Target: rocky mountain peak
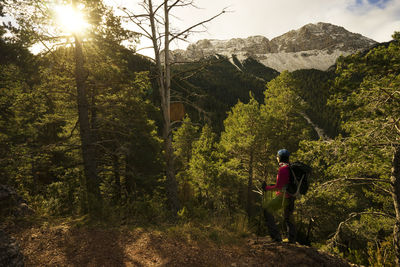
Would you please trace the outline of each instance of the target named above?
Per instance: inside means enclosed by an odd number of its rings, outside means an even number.
[[[244,60],[251,57],[259,61],[265,65],[280,71],[287,70],[292,71],[298,69],[308,69],[312,68],[325,70],[335,63],[336,59],[341,55],[347,55],[358,51],[367,49],[376,43],[375,41],[356,33],[351,33],[342,27],[327,23],[320,22],[315,24],[310,23],[296,30],[292,30],[271,40],[263,36],[253,36],[246,38],[235,38],[228,40],[201,40],[188,46],[187,50],[176,50],[171,53],[172,59],[178,62],[183,61],[195,61],[207,57],[218,54],[224,55],[230,57],[234,54],[240,60]]]
[[[349,32],[345,28],[327,23],[320,22],[316,24],[308,24],[297,30],[293,30],[271,40],[273,49],[269,52],[275,53],[280,52],[296,52],[314,50],[326,50],[331,51],[338,50],[346,52],[351,51],[353,52],[361,49],[365,49],[376,43],[375,41],[359,34]]]

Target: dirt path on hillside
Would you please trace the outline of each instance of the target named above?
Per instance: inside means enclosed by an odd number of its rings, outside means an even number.
[[[210,242],[191,242],[180,240],[175,237],[169,237],[159,233],[153,233],[143,230],[109,230],[77,228],[73,229],[66,226],[60,226],[45,229],[35,228],[23,230],[13,234],[13,236],[19,244],[25,259],[26,266],[127,266],[230,266],[234,267],[247,266],[350,266],[342,260],[308,247],[283,243],[273,243],[267,237],[256,242],[252,239],[246,240],[239,246],[219,246]]]

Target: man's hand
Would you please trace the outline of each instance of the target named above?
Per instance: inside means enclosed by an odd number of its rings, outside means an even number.
[[[266,191],[266,187],[267,185],[265,181],[264,180],[261,186],[262,190],[265,192]]]

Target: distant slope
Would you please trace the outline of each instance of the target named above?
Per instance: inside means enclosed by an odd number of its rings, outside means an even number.
[[[307,116],[317,127],[321,128],[328,137],[335,137],[339,132],[339,120],[338,122],[339,115],[337,111],[327,105],[328,100],[331,95],[330,87],[332,86],[335,76],[335,71],[323,71],[312,69],[306,70],[298,70],[291,73],[291,74],[295,81],[295,86],[297,93],[307,104],[307,109],[305,112]]]
[[[262,102],[264,98],[265,84],[280,74],[277,71],[267,67],[254,60],[249,59],[241,63],[234,57],[230,58],[224,56],[218,55],[196,62],[176,65],[173,69],[173,74],[172,89],[179,93],[177,94],[190,100],[194,105],[185,105],[188,112],[194,121],[199,121],[204,120],[210,123],[216,131],[221,131],[223,126],[223,121],[226,117],[227,112],[239,101],[248,102],[250,91],[258,101]]]
[[[273,79],[279,75],[279,72],[272,68],[266,66],[261,63],[255,59],[251,57],[250,57],[241,62],[242,66],[242,70],[247,73],[251,74],[259,78],[263,79],[267,82]]]

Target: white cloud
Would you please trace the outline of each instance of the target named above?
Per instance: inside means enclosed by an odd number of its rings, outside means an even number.
[[[278,36],[290,30],[297,29],[308,23],[326,22],[341,26],[352,32],[356,32],[380,42],[388,41],[395,30],[400,31],[400,0],[389,0],[383,5],[372,5],[366,0],[359,1],[355,0],[252,0],[199,0],[195,3],[202,9],[195,9],[185,8],[177,11],[176,16],[181,19],[172,21],[177,28],[183,29],[200,21],[216,14],[226,7],[233,12],[224,14],[208,24],[207,33],[200,33],[190,36],[187,40],[194,42],[200,39],[218,39],[243,38],[254,35],[263,35],[270,39]],[[175,44],[175,47],[185,48],[187,43]],[[120,0],[108,0],[117,1],[128,2]]]

